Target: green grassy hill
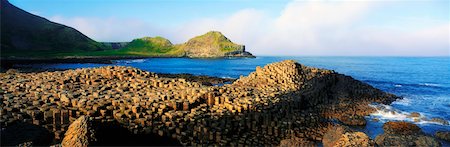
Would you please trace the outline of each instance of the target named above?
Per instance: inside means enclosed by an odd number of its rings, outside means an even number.
[[[234,43],[223,35],[223,34],[217,31],[210,31],[203,35],[197,36],[189,40],[185,43],[179,46],[186,52],[186,56],[191,57],[218,57],[225,56],[226,53],[239,51],[244,52],[244,48],[243,45],[239,45]]]
[[[149,56],[163,56],[180,57],[184,55],[184,51],[180,48],[175,47],[169,40],[159,36],[157,37],[147,37],[136,39],[131,42],[126,46],[124,48],[120,49],[121,52],[132,55]]]
[[[48,57],[77,52],[95,51],[104,50],[109,48],[89,38],[73,28],[60,24],[52,22],[46,19],[32,14],[18,8],[9,3],[7,0],[1,0],[1,56],[4,57],[8,56],[23,57]]]

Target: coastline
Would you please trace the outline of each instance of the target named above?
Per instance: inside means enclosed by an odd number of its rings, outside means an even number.
[[[30,81],[42,81],[39,77],[44,76],[43,84],[53,83],[50,85],[59,85],[62,83],[55,83],[63,79],[67,79],[61,82],[71,85],[84,85],[81,81],[90,81],[87,87],[80,87],[80,90],[85,91],[91,87],[94,90],[98,88],[102,89],[106,87],[112,87],[108,84],[103,83],[108,82],[119,83],[119,88],[129,89],[124,93],[120,92],[120,97],[126,101],[133,100],[126,98],[128,92],[137,93],[140,100],[147,100],[145,92],[142,96],[142,90],[147,91],[157,90],[163,95],[174,95],[169,97],[166,102],[168,108],[173,107],[170,103],[173,101],[179,101],[183,94],[179,95],[179,91],[187,91],[186,96],[193,96],[188,92],[194,89],[201,89],[196,93],[203,93],[200,91],[208,91],[214,93],[214,101],[206,94],[192,106],[200,106],[196,104],[207,104],[197,109],[195,115],[198,120],[208,120],[203,115],[197,116],[197,113],[204,114],[203,111],[216,110],[218,107],[225,106],[224,112],[230,112],[229,116],[240,116],[246,119],[246,114],[265,108],[256,106],[255,110],[246,108],[238,101],[248,100],[248,104],[254,105],[256,98],[262,99],[263,98],[275,98],[271,105],[279,106],[279,108],[274,108],[265,114],[257,114],[272,118],[274,114],[281,115],[279,119],[293,119],[297,117],[305,119],[300,122],[307,121],[300,124],[295,124],[309,129],[303,130],[293,130],[297,137],[304,136],[299,139],[292,139],[289,141],[304,141],[315,144],[325,141],[327,137],[321,135],[328,132],[338,125],[350,126],[357,125],[356,128],[361,127],[360,125],[366,125],[366,127],[373,127],[372,124],[383,120],[370,117],[362,117],[367,115],[382,111],[385,112],[387,105],[371,106],[372,102],[378,102],[384,104],[389,104],[394,100],[389,100],[385,101],[377,98],[382,91],[374,89],[371,86],[347,76],[336,73],[333,71],[304,66],[290,61],[285,61],[268,64],[264,67],[257,67],[255,71],[247,76],[239,78],[238,80],[232,80],[225,84],[214,84],[213,82],[222,81],[231,79],[227,79],[212,77],[211,79],[207,78],[205,83],[205,77],[186,74],[156,74],[130,67],[116,66],[108,66],[89,68],[82,68],[72,69],[41,72],[23,73],[16,73],[12,70],[7,73],[2,73],[5,77],[2,76],[7,83],[11,82],[12,86],[2,86],[9,90],[17,82],[22,82],[18,85],[30,85],[28,75],[33,74],[32,78],[37,77],[37,80]],[[159,129],[153,129],[154,132],[149,134],[141,129],[134,129],[128,133],[142,135],[154,135],[159,136]],[[233,107],[231,110],[221,103],[220,97],[227,95],[230,99],[234,97],[233,101],[229,101]],[[133,128],[133,126],[129,126],[124,122],[120,121],[120,119],[114,118],[114,123],[112,127],[129,127]],[[108,101],[117,96],[113,94],[107,99],[99,97],[94,100],[88,100],[90,104],[102,101]],[[286,136],[276,136],[274,140],[270,142],[264,142],[261,144],[268,144],[277,145],[281,139],[286,139]],[[373,140],[380,135],[388,136],[393,134],[386,134],[378,133],[374,136],[371,132],[362,131],[370,136],[369,140]],[[183,112],[181,102],[179,107],[171,109],[166,113],[174,111],[177,117],[179,112]],[[87,116],[97,121],[94,122],[105,120],[104,118],[95,118],[100,116],[95,111],[94,116],[88,114]],[[125,117],[131,120],[131,122],[135,121],[134,112],[131,114],[124,113]],[[154,108],[140,105],[140,113],[149,113],[142,110],[150,110]],[[191,87],[176,84],[179,80],[191,83]],[[166,132],[163,128],[162,137],[170,138],[173,134]],[[104,90],[100,90],[99,94],[104,96],[105,92],[116,90],[107,88]],[[285,111],[296,111],[288,113],[291,115],[278,114],[280,110]],[[420,118],[411,115],[411,119],[428,119],[421,114]],[[234,122],[234,120],[229,118],[223,118],[219,115],[220,120]],[[70,108],[74,108],[73,105],[62,104],[63,109]],[[350,93],[353,98],[339,100],[341,96],[348,97]],[[289,100],[297,97],[304,100],[296,101]],[[55,104],[59,106],[57,100],[53,103],[47,100],[47,103]],[[215,97],[219,97],[219,105],[216,105],[216,101]],[[292,113],[297,113],[301,116],[295,116],[291,118]],[[225,136],[219,135],[221,139],[231,137],[226,135]],[[72,81],[76,74],[75,79],[81,78],[79,81]],[[193,142],[188,139],[185,143],[191,144]],[[311,118],[307,115],[305,115],[310,113],[315,117]],[[247,124],[247,122],[235,122],[238,124]],[[50,76],[56,80],[50,79],[44,80]],[[84,98],[85,96],[78,96],[76,99]],[[78,116],[72,116],[71,122]],[[89,89],[86,96],[91,96]],[[118,135],[106,136],[106,138],[113,137]],[[111,77],[109,73],[113,73],[116,75]],[[299,104],[299,106],[291,106],[291,104]],[[278,122],[279,120],[270,119],[271,121]],[[256,132],[264,133],[264,129]],[[319,126],[311,125],[318,122]],[[335,103],[339,105],[331,105],[328,103]],[[162,120],[152,120],[159,123]],[[213,123],[218,123],[214,120],[209,120]],[[128,105],[136,105],[131,103],[125,103]],[[61,110],[60,115],[66,113]],[[386,113],[400,113],[388,111]],[[58,95],[53,97],[58,100]],[[170,119],[168,119],[175,122],[178,120]],[[315,128],[318,131],[310,131]],[[253,139],[259,142],[261,139]],[[97,76],[103,77],[98,80]],[[154,126],[162,127],[161,124]],[[156,80],[158,84],[152,83]],[[68,93],[73,93],[69,89]],[[125,109],[130,109],[126,105]],[[269,129],[274,131],[274,127]],[[238,104],[234,103],[237,99]],[[99,131],[104,133],[101,128]],[[242,131],[235,130],[237,133]],[[144,81],[148,83],[140,83]],[[182,117],[186,117],[183,113]],[[235,126],[239,128],[243,126]],[[120,106],[119,109],[124,109]],[[81,110],[81,113],[86,113]],[[210,126],[206,129],[211,129]],[[114,135],[114,132],[109,133]],[[123,68],[127,70],[120,70]],[[298,84],[301,88],[296,86]],[[195,122],[191,122],[197,125]],[[192,108],[188,105],[191,110]]]
[[[2,80],[11,81],[3,84],[13,84],[19,82],[29,85],[38,82],[45,89],[38,99],[22,100],[6,104],[3,111],[8,112],[8,119],[2,120],[3,126],[14,125],[15,120],[20,119],[17,115],[24,116],[30,115],[32,123],[48,128],[56,125],[56,130],[67,128],[69,124],[81,115],[85,115],[100,122],[107,121],[116,122],[130,131],[136,133],[152,132],[161,136],[178,138],[182,145],[211,144],[233,145],[242,144],[231,140],[239,140],[246,139],[239,136],[230,135],[236,133],[250,137],[254,145],[276,145],[294,132],[313,142],[321,142],[322,136],[333,124],[328,118],[337,119],[345,123],[350,115],[359,118],[374,111],[367,104],[377,102],[389,104],[397,98],[351,78],[326,70],[303,66],[292,61],[284,61],[267,65],[263,68],[256,68],[255,72],[232,83],[221,86],[210,86],[197,82],[191,82],[182,78],[170,78],[128,67],[112,66],[61,71],[24,74],[11,72],[3,73]],[[5,99],[13,99],[14,95],[23,90],[27,92],[35,91],[34,86],[23,89],[4,85]],[[9,110],[13,104],[22,102],[35,104],[48,103],[34,110],[37,107],[16,108],[24,111],[17,112]],[[201,129],[213,130],[213,139],[207,138],[202,138],[197,129],[185,129],[189,126],[197,126]],[[353,92],[354,98],[349,101],[342,101],[338,99],[327,99],[331,97],[342,97],[341,93]],[[56,143],[64,137],[63,131],[54,131],[56,138]],[[244,117],[256,122],[256,126],[245,126],[251,122],[240,122]],[[222,122],[228,122],[235,125],[228,127],[214,127]],[[266,121],[273,121],[277,126],[267,128]],[[85,94],[78,93],[74,86],[87,90]],[[27,112],[44,113],[54,113],[43,116],[32,114]],[[288,124],[276,122],[285,119],[290,120]],[[323,90],[330,91],[326,96],[320,94]],[[211,114],[219,119],[206,119]],[[327,101],[337,101],[340,105],[331,104]],[[65,123],[54,123],[55,118]],[[301,126],[307,127],[299,130],[293,129]],[[264,137],[257,134],[261,133],[269,136]],[[364,91],[361,95],[354,91]],[[204,125],[201,120],[210,122]],[[230,127],[235,129],[231,130],[225,129]],[[153,128],[146,131],[146,127]],[[353,110],[358,110],[356,115]],[[67,93],[60,91],[65,89]],[[178,131],[173,129],[182,128]],[[187,136],[196,137],[191,139]]]

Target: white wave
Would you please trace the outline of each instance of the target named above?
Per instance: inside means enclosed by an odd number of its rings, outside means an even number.
[[[433,87],[440,87],[441,85],[440,84],[428,83],[420,83],[419,85]]]
[[[398,84],[393,85],[396,87],[402,87],[402,85]]]
[[[130,60],[115,60],[115,62],[120,63],[127,63],[125,64],[134,63],[141,63],[146,61],[146,59],[134,59]]]
[[[411,103],[411,99],[405,97],[401,99],[397,99],[397,100],[393,102],[393,104],[404,105],[405,106],[409,106]]]
[[[229,76],[223,76],[220,78],[227,79],[236,79]]]
[[[371,104],[369,105],[377,110],[377,112],[371,114],[369,117],[378,119],[380,122],[395,121],[405,121],[417,124],[430,124],[445,125],[445,124],[437,122],[431,121],[430,120],[424,113],[420,113],[419,117],[413,117],[412,118],[411,113],[403,111],[396,109],[391,106],[382,104]]]
[[[133,59],[135,60],[131,60],[128,62],[133,63],[141,63],[145,61],[145,59]]]

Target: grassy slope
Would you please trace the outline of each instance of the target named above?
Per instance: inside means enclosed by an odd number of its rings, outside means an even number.
[[[76,53],[66,54],[63,56],[138,56],[161,57],[180,57],[184,55],[184,51],[176,46],[172,45],[170,41],[162,37],[145,37],[143,38],[135,39],[123,48],[116,50],[97,51],[93,52],[82,52]]]
[[[32,14],[22,10],[12,5],[7,0],[1,0],[1,49],[1,56],[4,57],[8,56],[25,57],[50,57],[57,56],[60,54],[64,54],[78,52],[85,52],[105,50],[109,49],[109,48],[89,38],[75,29],[56,23],[50,21],[44,18]]]
[[[89,38],[80,32],[70,27],[60,24],[52,22],[46,19],[32,14],[22,10],[12,5],[6,0],[1,0],[1,9],[2,13],[1,20],[1,57],[29,57],[48,58],[70,56],[144,56],[167,57],[180,57],[184,56],[186,47],[196,48],[208,45],[219,47],[221,52],[229,52],[237,50],[240,46],[233,43],[219,32],[212,31],[200,36],[190,39],[187,43],[174,45],[168,40],[161,37],[146,37],[134,40],[123,48],[114,51],[110,46],[106,46]],[[190,46],[189,42],[195,42],[194,44],[201,46]]]
[[[126,55],[145,56],[168,57],[181,57],[185,55],[185,49],[190,43],[195,42],[194,44],[207,45],[215,46],[220,48],[220,51],[225,52],[230,52],[238,50],[242,47],[241,46],[232,42],[222,34],[216,31],[211,31],[203,35],[195,37],[191,39],[186,43],[174,45],[168,40],[162,37],[147,37],[136,39],[131,42],[123,48],[118,50],[108,51],[104,51],[88,53],[91,55],[105,56],[112,55]]]
[[[120,51],[133,55],[154,56],[176,56],[174,57],[182,56],[184,55],[184,51],[182,49],[175,46],[168,40],[162,37],[143,37],[145,38],[136,39],[129,43],[127,46],[120,50]]]
[[[230,52],[238,50],[241,46],[232,42],[221,33],[216,31],[211,31],[203,35],[197,36],[189,40],[186,44],[207,44],[212,46],[216,46],[220,48],[220,51],[225,52]]]

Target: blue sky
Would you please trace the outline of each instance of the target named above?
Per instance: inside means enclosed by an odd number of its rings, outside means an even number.
[[[181,43],[186,41],[190,38],[205,33],[210,30],[220,31],[233,41],[240,44],[245,44],[248,50],[257,55],[284,55],[357,56],[449,56],[449,38],[450,18],[449,1],[445,0],[350,0],[306,0],[298,1],[276,0],[217,0],[213,1],[199,0],[190,1],[174,0],[157,0],[153,1],[139,0],[43,0],[36,1],[23,0],[10,0],[11,3],[31,13],[42,16],[50,20],[76,28],[90,37],[98,41],[129,41],[135,38],[147,36],[162,36],[168,38],[174,43]]]

